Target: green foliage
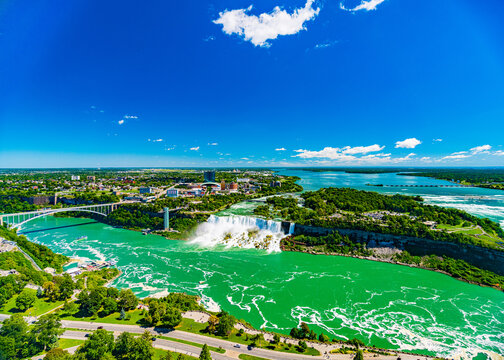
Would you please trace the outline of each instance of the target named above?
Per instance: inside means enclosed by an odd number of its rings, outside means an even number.
[[[0,236],[17,243],[17,245],[33,258],[33,259],[42,269],[48,267],[54,268],[58,272],[63,272],[62,265],[68,261],[67,257],[63,255],[55,253],[46,246],[28,241],[24,236],[17,235],[15,231],[9,230],[3,226],[0,226]]]
[[[133,204],[131,205],[126,205],[122,206],[115,210],[104,219],[109,224],[115,226],[121,226],[132,229],[163,229],[163,219],[159,217],[153,217],[148,214],[134,208]]]
[[[88,340],[77,350],[76,354],[81,355],[81,358],[87,360],[103,360],[105,355],[111,355],[114,348],[114,336],[106,331],[102,329],[98,329],[90,335]]]
[[[22,275],[9,275],[4,277],[0,277],[0,306],[2,306],[11,298],[16,294],[20,293],[26,285],[26,281],[24,281]]]
[[[151,325],[156,326],[158,325],[169,328],[173,328],[182,322],[182,318],[180,310],[175,307],[171,306],[165,302],[161,300],[156,299],[152,299],[148,302],[149,306],[149,311],[146,317],[146,321],[150,323]]]
[[[210,352],[207,345],[205,344],[204,344],[201,351],[199,358],[199,360],[212,360]]]
[[[354,355],[354,360],[364,360],[363,353],[363,351],[361,350],[357,350],[355,356]]]
[[[54,314],[47,314],[49,315],[44,315],[39,318],[33,327],[32,332],[35,336],[37,341],[44,350],[51,349],[57,344],[58,338],[63,332],[61,328],[61,322],[58,317]]]
[[[47,352],[44,358],[44,360],[71,360],[72,356],[67,351],[60,348],[53,348]]]
[[[25,289],[21,291],[21,292],[16,299],[16,306],[19,310],[23,312],[31,307],[35,302],[37,298],[36,291],[32,289],[26,288]]]
[[[119,293],[118,300],[118,305],[122,308],[126,310],[130,310],[135,309],[138,305],[138,299],[135,295],[131,289],[121,289]]]
[[[13,251],[7,252],[0,253],[0,269],[5,270],[9,270],[13,269],[19,272],[21,279],[27,282],[33,282],[34,284],[41,285],[48,280],[52,279],[52,276],[42,271],[38,271],[33,267],[31,262],[27,259],[24,256],[21,252],[17,251]]]
[[[229,335],[233,329],[237,321],[235,317],[231,315],[224,311],[221,311],[217,316],[219,320],[218,323],[216,327],[216,331],[217,335],[222,336],[229,336]]]

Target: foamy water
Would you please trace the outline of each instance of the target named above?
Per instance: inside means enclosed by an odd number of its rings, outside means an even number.
[[[217,216],[211,215],[205,223],[199,225],[197,229],[194,237],[191,241],[192,244],[196,244],[207,247],[214,247],[220,245],[227,247],[235,247],[247,249],[255,248],[265,250],[269,252],[280,252],[280,242],[287,234],[282,231],[280,222],[247,216]],[[292,226],[290,231],[293,231]]]

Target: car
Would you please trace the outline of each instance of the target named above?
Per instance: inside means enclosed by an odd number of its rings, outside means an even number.
[[[241,345],[239,344],[235,344],[234,347],[237,348],[241,348]]]
[[[88,333],[87,333],[83,336],[88,337],[91,335]]]
[[[157,339],[158,338],[154,336],[150,339],[153,341],[156,341]]]
[[[98,326],[97,329],[103,329],[103,326]]]

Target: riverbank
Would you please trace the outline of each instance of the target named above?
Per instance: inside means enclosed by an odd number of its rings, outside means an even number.
[[[305,254],[316,255],[337,256],[353,258],[370,261],[386,263],[431,271],[449,276],[453,278],[473,285],[492,288],[500,291],[504,291],[503,284],[490,285],[482,282],[473,281],[455,276],[454,274],[438,269],[432,268],[412,263],[401,262],[394,259],[393,255],[402,253],[402,251],[397,249],[388,257],[384,257],[373,255],[370,256],[354,254],[347,254],[332,252],[318,251],[312,247],[302,246],[296,247],[286,246],[285,242],[281,241],[281,251],[307,253]],[[391,250],[389,247],[387,250]]]

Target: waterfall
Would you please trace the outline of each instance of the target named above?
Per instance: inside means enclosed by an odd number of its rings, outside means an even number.
[[[212,247],[218,245],[223,245],[227,247],[235,247],[264,249],[270,252],[280,252],[280,240],[286,236],[281,227],[281,222],[245,216],[228,216],[222,217],[211,215],[205,223],[198,225],[194,239],[190,242]],[[289,232],[293,229],[293,224]]]

